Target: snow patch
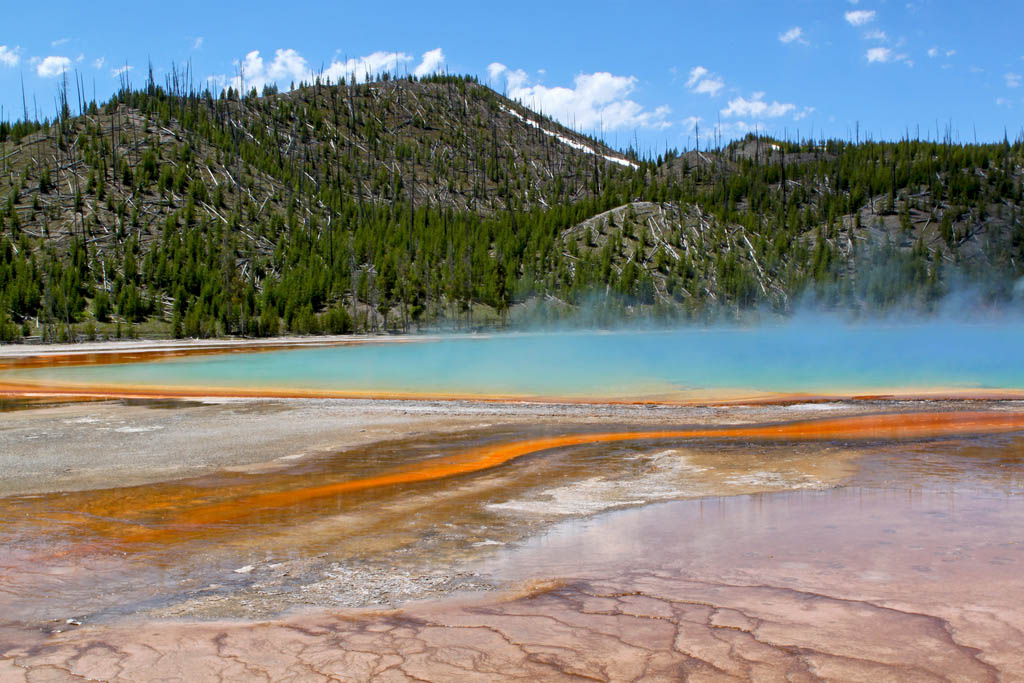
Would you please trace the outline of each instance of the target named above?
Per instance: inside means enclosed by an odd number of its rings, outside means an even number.
[[[610,162],[635,169],[639,168],[637,164],[625,158],[601,154],[591,147],[560,134],[546,129],[538,123],[523,116],[517,112],[509,108],[502,106],[501,109],[522,121],[528,125],[538,129],[545,134],[556,139],[570,147],[594,155],[599,156]]]

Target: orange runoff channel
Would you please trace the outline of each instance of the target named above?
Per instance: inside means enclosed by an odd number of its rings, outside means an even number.
[[[489,445],[412,466],[398,468],[376,476],[282,491],[260,493],[183,511],[157,527],[136,527],[126,540],[139,542],[152,541],[188,528],[194,529],[245,518],[261,510],[285,508],[316,499],[387,486],[423,482],[483,471],[530,454],[552,449],[586,444],[607,443],[633,440],[744,439],[780,441],[791,440],[883,440],[929,438],[956,435],[1005,433],[1024,429],[1024,412],[942,412],[853,416],[767,425],[669,430],[584,433],[531,439],[498,445]]]

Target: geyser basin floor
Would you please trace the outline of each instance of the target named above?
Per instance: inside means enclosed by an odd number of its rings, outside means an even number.
[[[492,471],[373,495],[293,525],[267,518],[272,533],[253,524],[208,543],[196,538],[164,547],[78,553],[86,536],[68,538],[56,557],[53,536],[13,550],[51,554],[31,572],[5,573],[5,615],[37,610],[36,619],[3,627],[0,674],[16,678],[185,679],[507,680],[512,678],[625,680],[832,679],[853,680],[1020,680],[1024,665],[1019,644],[1024,636],[1024,609],[1014,597],[1024,592],[1024,443],[1017,434],[931,438],[918,432],[912,440],[767,442],[752,438],[654,444],[595,444],[518,459]],[[619,409],[613,415],[634,417],[647,428],[657,421],[751,424],[811,416],[806,407],[708,410]],[[353,477],[372,475],[400,461],[430,462],[452,433],[353,450],[343,465]],[[291,604],[328,605],[378,602],[455,590],[507,586],[519,592],[408,604],[398,611],[298,612],[271,622],[265,616]],[[475,447],[522,436],[542,437],[567,430],[564,417],[529,417],[549,424],[527,428],[485,404],[477,427],[459,433]],[[588,516],[601,508],[691,496],[701,498]],[[221,619],[213,622],[170,622],[170,614]],[[778,493],[716,497],[729,489]],[[262,620],[225,622],[222,617],[247,613]],[[863,409],[830,404],[829,416]],[[150,411],[163,417],[201,409]],[[543,529],[547,531],[522,544],[506,545]],[[572,420],[567,426],[577,432],[587,421]],[[308,474],[330,459],[316,457]],[[13,525],[32,522],[14,515]],[[48,499],[21,501],[30,507]]]
[[[928,680],[940,676],[977,680],[1020,673],[1021,606],[1006,597],[1021,594],[1022,444],[1015,435],[957,436],[987,422],[962,414],[985,409],[1008,429],[1019,407],[1012,404],[818,404],[788,407],[679,408],[614,406],[240,401],[221,405],[83,403],[6,414],[0,438],[6,465],[37,456],[59,474],[74,450],[120,450],[154,481],[184,475],[176,461],[243,465],[232,472],[129,490],[5,499],[2,609],[6,619],[0,674],[100,678],[279,678],[335,676],[351,679],[557,677],[583,674],[600,679],[787,675],[795,680],[820,675]],[[450,453],[572,433],[664,429],[667,425],[717,429],[894,411],[953,411],[942,439],[927,430],[866,441],[848,429],[820,439],[768,441],[749,431],[732,437],[583,444],[523,456],[472,474],[369,489],[339,499],[309,498],[296,509],[273,508],[255,517],[225,519],[201,530],[178,524],[177,534],[110,547],[120,528],[161,526],[157,504],[173,516],[200,496],[271,491],[286,481],[369,478],[399,466],[429,465]],[[411,598],[510,585],[523,593],[408,605],[400,612],[295,615],[279,621],[180,623],[165,617],[268,617],[286,608],[397,604]],[[120,483],[113,455],[81,484]],[[588,517],[604,509],[691,497],[700,499]],[[317,449],[295,448],[305,430]],[[349,445],[342,458],[329,443]]]

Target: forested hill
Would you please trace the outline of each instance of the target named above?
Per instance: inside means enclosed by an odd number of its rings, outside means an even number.
[[[628,318],[691,319],[765,306],[785,313],[795,297],[811,294],[823,305],[877,310],[901,304],[929,309],[955,281],[976,283],[989,301],[1007,300],[1024,267],[1023,144],[960,145],[907,139],[899,142],[785,141],[751,137],[726,147],[644,159],[575,133],[481,85],[473,77],[387,78],[365,83],[303,85],[290,92],[198,94],[173,75],[164,86],[124,87],[109,103],[69,102],[67,86],[59,91],[54,121],[0,123],[0,336],[54,340],[97,335],[197,336],[467,328],[569,316],[597,326]]]

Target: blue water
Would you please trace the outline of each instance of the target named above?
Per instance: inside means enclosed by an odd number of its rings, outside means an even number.
[[[234,388],[352,392],[550,396],[604,399],[679,396],[700,392],[732,390],[766,392],[846,393],[904,389],[1024,389],[1024,323],[977,325],[942,323],[850,326],[828,320],[810,320],[775,326],[602,333],[592,332],[455,337],[411,343],[381,343],[246,354],[230,354],[113,365],[47,368],[4,372],[0,378],[35,382],[172,387]]]

